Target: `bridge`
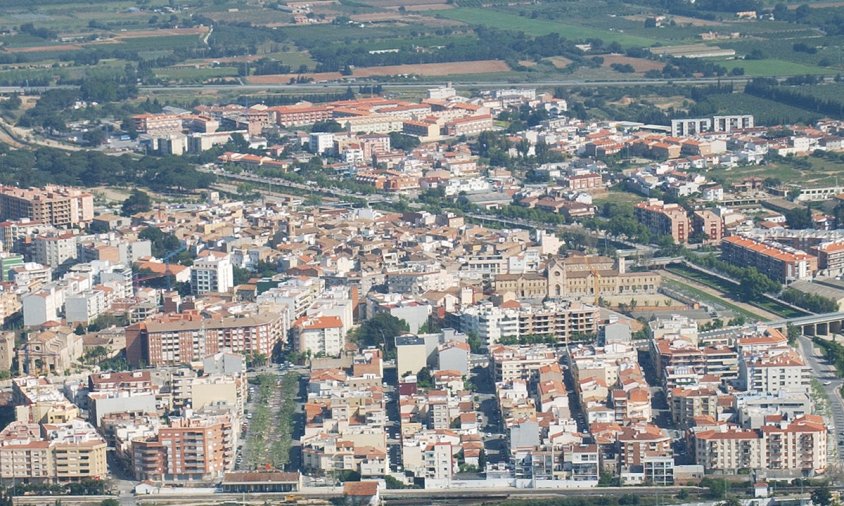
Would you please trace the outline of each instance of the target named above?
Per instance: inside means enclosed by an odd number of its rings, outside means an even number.
[[[771,321],[767,323],[770,327],[777,328],[784,331],[788,325],[799,327],[802,333],[809,336],[835,334],[840,333],[844,324],[844,312],[832,312],[830,313],[817,314]]]

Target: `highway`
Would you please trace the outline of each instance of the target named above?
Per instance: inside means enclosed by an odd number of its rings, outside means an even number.
[[[744,84],[752,80],[751,76],[726,76],[717,78],[634,79],[614,80],[555,79],[536,81],[471,81],[453,82],[453,86],[460,89],[475,88],[528,87],[532,88],[553,87],[583,87],[646,86],[672,84],[681,85],[722,84],[730,83]],[[380,81],[363,79],[361,80],[322,83],[234,84],[170,85],[143,85],[138,88],[143,92],[194,91],[232,91],[299,90],[313,92],[320,89],[343,90],[350,86],[367,85],[379,85],[384,88],[401,89],[428,89],[442,83],[434,80],[411,82],[403,81]],[[47,86],[0,86],[0,93],[25,93],[39,92],[52,89],[74,89],[79,87],[74,85],[51,85]],[[774,77],[781,81],[790,76]],[[443,76],[442,82],[450,80],[448,76]],[[831,81],[833,77],[828,77],[824,80]]]
[[[820,381],[829,400],[831,419],[835,432],[831,435],[832,439],[837,440],[837,453],[839,460],[844,453],[844,400],[839,393],[844,381],[837,376],[834,366],[827,364],[825,359],[820,355],[815,353],[814,345],[809,337],[800,335],[799,340],[800,350],[811,368],[813,377]]]

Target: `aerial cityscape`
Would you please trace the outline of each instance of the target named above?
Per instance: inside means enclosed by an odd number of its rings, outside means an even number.
[[[843,504],[844,470],[844,2],[753,0],[0,0],[0,506],[332,505],[435,504],[590,506],[829,506]]]

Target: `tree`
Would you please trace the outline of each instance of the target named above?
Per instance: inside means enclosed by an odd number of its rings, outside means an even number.
[[[405,151],[411,151],[420,145],[420,140],[416,137],[400,133],[401,132],[392,132],[389,134],[390,140],[390,146],[395,149],[399,149]]]
[[[101,145],[107,140],[108,136],[106,132],[101,128],[93,128],[84,133],[82,137],[85,143],[91,146],[96,147]]]
[[[417,386],[421,388],[433,388],[433,379],[431,375],[430,370],[426,367],[422,367],[418,372],[416,376],[417,380]]]
[[[813,228],[813,223],[811,210],[809,208],[801,207],[786,211],[785,216],[789,228],[796,230],[807,229]]]
[[[149,240],[152,244],[152,253],[155,257],[162,258],[171,253],[177,251],[181,248],[181,242],[173,233],[165,233],[156,227],[148,227],[139,233],[138,237],[142,240]]]
[[[316,122],[312,127],[312,132],[326,132],[333,133],[345,131],[344,130],[343,126],[335,120],[325,120]]]
[[[119,506],[120,504],[118,500],[111,498],[107,499],[105,499],[101,501],[100,506]]]
[[[382,343],[385,347],[385,351],[392,351],[395,347],[395,337],[405,333],[409,331],[409,327],[406,322],[387,313],[379,313],[372,318],[364,322],[359,328],[354,336],[361,346],[380,346]]]
[[[799,327],[788,323],[787,328],[787,336],[789,344],[793,344],[799,337],[802,333]]]
[[[832,495],[830,490],[828,484],[824,483],[824,484],[817,487],[811,492],[811,497],[812,503],[818,506],[830,506],[832,503]]]
[[[247,269],[235,266],[233,268],[233,281],[235,285],[239,285],[247,283],[252,276],[252,273]]]
[[[138,213],[151,211],[151,200],[148,194],[138,189],[133,189],[129,197],[123,201],[121,208],[121,214],[124,216],[131,216]]]

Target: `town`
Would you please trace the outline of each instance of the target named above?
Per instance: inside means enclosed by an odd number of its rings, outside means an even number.
[[[586,493],[619,487],[682,501],[768,500],[778,494],[808,499],[800,484],[816,484],[811,500],[821,504],[829,489],[817,485],[841,470],[844,448],[842,309],[844,294],[844,186],[821,166],[844,158],[844,122],[826,119],[811,125],[761,126],[747,114],[674,119],[667,125],[579,118],[562,92],[520,87],[465,94],[448,85],[433,87],[416,101],[374,94],[327,102],[276,106],[219,104],[141,114],[105,142],[103,151],[192,160],[205,183],[119,191],[60,184],[0,187],[0,319],[0,374],[3,378],[0,480],[18,496],[83,495],[115,495],[122,501],[228,500],[241,494],[319,501],[341,496],[357,504],[424,493],[478,500],[514,494]]]

